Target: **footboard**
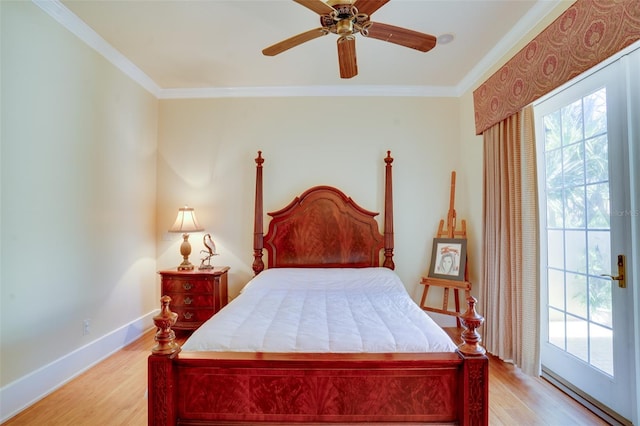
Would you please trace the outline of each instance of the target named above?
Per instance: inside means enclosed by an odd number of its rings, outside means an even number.
[[[447,423],[466,425],[488,425],[488,361],[481,347],[475,329],[482,321],[473,308],[475,300],[469,299],[470,310],[462,316],[463,324],[469,327],[463,334],[464,343],[456,353],[386,354],[339,354],[182,352],[173,344],[170,329],[160,327],[171,322],[169,307],[153,320],[159,325],[157,339],[158,343],[148,361],[149,397],[149,425],[156,425],[275,422],[282,423],[327,422],[384,422]]]

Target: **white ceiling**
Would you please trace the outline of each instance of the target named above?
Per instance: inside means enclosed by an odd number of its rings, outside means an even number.
[[[81,37],[93,39],[97,49],[110,51],[113,57],[124,56],[129,64],[158,95],[170,97],[172,93],[208,93],[248,90],[270,90],[295,87],[313,90],[385,90],[410,91],[427,95],[456,96],[469,89],[483,73],[561,0],[392,0],[371,15],[373,20],[434,35],[453,34],[455,39],[449,44],[440,44],[426,53],[359,35],[356,42],[358,75],[351,79],[341,79],[339,75],[335,34],[330,34],[305,43],[274,57],[262,56],[262,49],[291,36],[320,26],[318,14],[290,0],[147,0],[33,0],[46,10],[56,3],[56,11],[49,13]]]

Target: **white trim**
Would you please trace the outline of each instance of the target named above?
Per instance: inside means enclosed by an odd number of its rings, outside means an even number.
[[[98,363],[137,339],[153,327],[152,317],[160,311],[155,310],[78,349],[40,368],[5,386],[0,389],[0,423],[4,422],[26,408],[40,400]]]
[[[562,391],[609,424],[614,425],[632,425],[629,421],[608,407],[604,406],[579,389],[567,382],[559,375],[550,370],[543,368],[542,370],[541,377]]]
[[[629,169],[630,194],[632,194],[629,208],[631,240],[631,252],[627,257],[628,267],[627,271],[628,281],[627,285],[631,295],[634,299],[634,305],[632,332],[634,339],[632,350],[635,370],[635,385],[632,396],[633,408],[633,424],[640,425],[640,356],[640,311],[640,221],[638,217],[640,213],[640,160],[640,122],[632,117],[638,117],[640,113],[640,83],[636,77],[640,71],[640,42],[633,44],[637,49],[630,53],[623,61],[626,74],[626,82],[629,94],[627,101],[628,132],[627,136]]]
[[[75,35],[115,66],[150,93],[157,97],[161,88],[148,76],[127,58],[112,46],[84,22],[67,8],[58,0],[32,0],[34,4],[39,7],[53,18],[64,27]]]
[[[421,86],[283,86],[277,87],[236,87],[214,88],[172,89],[161,89],[158,96],[161,99],[206,98],[247,97],[285,97],[308,96],[312,97],[333,96],[385,96],[408,97],[458,97],[455,88],[451,87]]]

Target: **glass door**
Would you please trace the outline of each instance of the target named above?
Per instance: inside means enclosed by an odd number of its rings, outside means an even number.
[[[633,308],[631,294],[622,282],[607,276],[618,277],[618,259],[625,263],[620,268],[629,267],[626,261],[631,248],[628,225],[629,219],[623,217],[629,203],[629,175],[625,158],[626,134],[625,92],[619,64],[615,63],[581,80],[535,107],[539,173],[541,236],[541,356],[544,372],[573,389],[591,403],[605,411],[628,419],[632,418],[632,352],[629,347]]]

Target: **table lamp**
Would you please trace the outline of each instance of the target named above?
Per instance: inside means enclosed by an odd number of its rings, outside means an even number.
[[[170,229],[169,232],[183,233],[183,241],[180,247],[180,252],[183,257],[182,263],[178,266],[177,270],[194,270],[194,265],[190,263],[188,258],[191,253],[191,245],[188,240],[190,232],[197,232],[205,230],[199,224],[195,215],[194,209],[186,206],[179,209],[176,221]]]

